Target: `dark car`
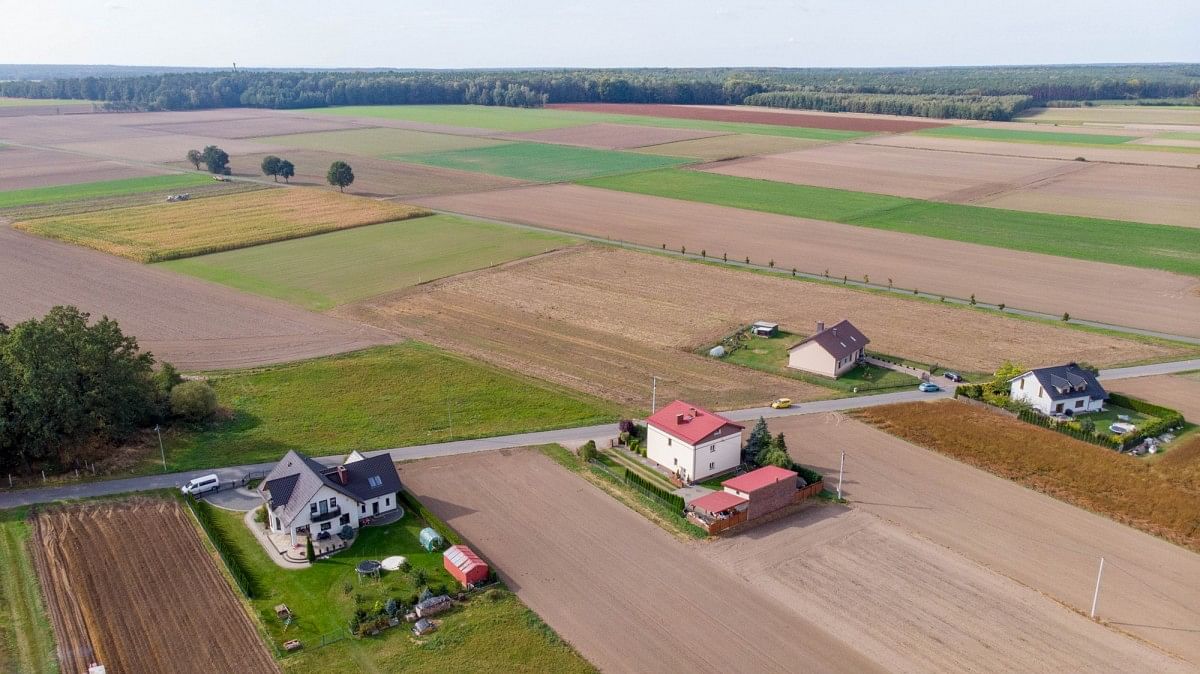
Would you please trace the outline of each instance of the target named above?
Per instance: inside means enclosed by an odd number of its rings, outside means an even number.
[[[956,372],[948,371],[942,375],[947,379],[953,382],[960,382],[964,381],[964,378]]]

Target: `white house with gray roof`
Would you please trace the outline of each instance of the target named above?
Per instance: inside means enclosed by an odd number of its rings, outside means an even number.
[[[1065,365],[1032,369],[1010,380],[1010,398],[1015,401],[1026,401],[1035,409],[1047,415],[1058,414],[1075,415],[1101,411],[1108,395],[1093,373],[1080,367],[1075,362]]]
[[[358,529],[361,519],[380,515],[397,509],[397,493],[401,488],[399,475],[389,455],[383,453],[369,459],[354,451],[342,465],[326,466],[292,449],[287,453],[259,485],[258,491],[266,503],[269,514],[269,528],[275,533],[290,533],[293,546],[297,541],[297,535],[316,534],[322,531],[334,533],[346,525]]]

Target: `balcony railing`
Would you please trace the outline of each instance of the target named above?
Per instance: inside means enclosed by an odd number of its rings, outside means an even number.
[[[324,512],[319,512],[310,516],[310,521],[315,523],[322,522],[339,517],[342,513],[341,508],[337,507]]]

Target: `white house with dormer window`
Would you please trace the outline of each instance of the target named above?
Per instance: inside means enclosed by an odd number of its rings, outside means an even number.
[[[1015,401],[1027,402],[1035,409],[1047,415],[1062,414],[1069,416],[1101,411],[1108,395],[1093,373],[1080,367],[1075,362],[1064,365],[1030,370],[1010,380],[1010,398]]]

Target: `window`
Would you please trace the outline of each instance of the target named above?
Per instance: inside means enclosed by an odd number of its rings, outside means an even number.
[[[336,499],[336,497],[329,499],[329,508],[332,510],[337,508],[338,507]]]
[[[715,462],[710,462],[709,467],[709,469],[714,469],[715,467]]]
[[[677,466],[678,464],[678,462],[677,457],[673,457],[673,465]]]
[[[318,510],[318,504],[314,502],[310,504],[310,514],[313,515],[317,514]]]
[[[715,445],[711,446],[710,447],[710,453],[715,453]]]
[[[360,513],[361,513],[365,514],[366,510],[366,505],[364,504],[360,504]]]
[[[382,484],[382,479],[378,476],[372,476],[368,478],[369,487],[374,488],[379,488]]]
[[[385,506],[390,506],[390,497],[386,497],[385,500]]]
[[[1044,388],[1040,386],[1039,385],[1038,393],[1038,397],[1043,397],[1044,393]]]
[[[1075,408],[1082,408],[1084,405],[1084,401],[1081,399],[1075,402]]]
[[[330,522],[325,522],[320,525],[321,532],[322,531],[327,531],[331,529],[332,527],[332,523]]]
[[[668,446],[670,446],[674,443],[672,443],[672,438],[668,438]]]
[[[1024,379],[1020,379],[1019,382],[1019,389],[1022,390],[1024,389]]]

